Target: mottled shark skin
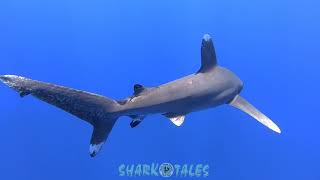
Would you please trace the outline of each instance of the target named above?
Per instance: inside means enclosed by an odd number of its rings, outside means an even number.
[[[148,88],[138,84],[134,85],[134,94],[124,100],[118,101],[99,95],[44,82],[38,81],[15,75],[6,75],[0,76],[1,81],[19,93],[21,97],[31,95],[43,101],[53,105],[66,111],[89,123],[94,127],[89,150],[91,156],[94,157],[101,149],[117,119],[122,116],[128,116],[132,118],[130,125],[133,128],[140,124],[145,117],[150,114],[161,114],[170,119],[175,125],[180,126],[183,124],[186,115],[192,112],[211,108],[225,104],[228,104],[245,112],[263,124],[277,133],[281,133],[279,127],[263,114],[243,98],[239,95],[243,87],[242,81],[232,72],[218,65],[212,39],[207,33],[202,39],[201,52],[201,66],[198,72],[174,81],[155,87]]]

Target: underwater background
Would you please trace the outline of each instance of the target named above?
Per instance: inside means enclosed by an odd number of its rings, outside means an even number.
[[[97,180],[116,179],[163,179],[163,177],[120,177],[118,167],[122,164],[144,164],[168,162],[174,164],[210,164],[209,175],[206,179],[229,180],[233,179],[244,180],[281,180],[285,179],[298,180],[304,179],[319,180],[320,144],[319,98],[320,62],[320,21],[319,1],[311,0],[285,0],[281,1],[271,0],[256,1],[252,0],[192,0],[179,1],[159,0],[152,1],[106,0],[1,0],[0,5],[0,74],[14,74],[96,93],[117,99],[122,99],[132,94],[134,84],[139,83],[148,86],[156,86],[195,72],[200,68],[200,49],[202,34],[209,33],[213,37],[219,64],[235,72],[244,82],[243,96],[280,126],[282,134],[276,134],[242,112],[227,105],[187,115],[183,127],[176,127],[167,119],[160,115],[149,116],[135,129],[129,128],[130,119],[126,117],[119,119],[102,150],[96,158],[90,158],[88,151],[92,129],[90,125],[63,111],[29,96],[23,99],[4,85],[0,84],[0,179],[11,180],[42,180],[73,179],[78,180],[93,179]],[[172,179],[183,179],[183,177],[172,177]]]

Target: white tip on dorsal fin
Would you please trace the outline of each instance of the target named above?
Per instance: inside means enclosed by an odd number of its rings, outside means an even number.
[[[185,115],[176,115],[169,113],[165,114],[164,115],[168,118],[169,118],[171,122],[175,124],[176,126],[180,126],[184,123],[185,117]]]
[[[232,106],[237,108],[248,114],[267,127],[274,131],[278,133],[281,133],[281,131],[279,127],[270,119],[258,110],[252,105],[239,95],[237,95],[229,104]]]

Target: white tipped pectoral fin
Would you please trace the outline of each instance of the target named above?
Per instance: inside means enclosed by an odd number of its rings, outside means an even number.
[[[278,133],[281,133],[281,131],[279,127],[270,119],[258,110],[252,105],[239,95],[237,95],[229,104],[234,107],[239,109],[248,114],[267,127],[274,131]]]

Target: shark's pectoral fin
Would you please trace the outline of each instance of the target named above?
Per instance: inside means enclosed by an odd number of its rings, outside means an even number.
[[[274,131],[278,133],[281,133],[281,131],[279,127],[270,119],[258,110],[252,105],[239,95],[237,95],[229,104],[232,106],[237,108],[248,114],[267,127]]]
[[[176,126],[180,126],[184,123],[185,117],[185,115],[180,115],[171,113],[167,113],[163,115],[170,119],[170,121],[176,125]]]

